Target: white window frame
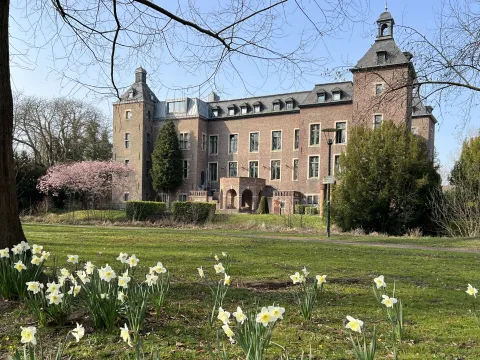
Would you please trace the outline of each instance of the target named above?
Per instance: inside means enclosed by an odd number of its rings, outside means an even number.
[[[249,132],[249,153],[258,153],[260,148],[260,131],[251,131],[253,132]],[[258,149],[255,151],[251,151],[251,134],[254,134],[252,133],[257,133],[258,135]]]
[[[327,96],[326,92],[320,92],[316,94],[317,96],[317,103],[318,103],[322,104],[326,102]],[[323,94],[323,101],[319,101],[319,95],[322,94]]]
[[[335,173],[335,159],[336,157],[340,157],[341,155],[341,153],[336,153],[332,154],[333,157],[332,162],[333,166],[332,167],[332,174],[333,176],[337,175]]]
[[[239,109],[241,109],[240,113],[241,115],[245,115],[248,114],[248,108],[247,106],[243,106]]]
[[[167,114],[184,114],[188,112],[187,105],[188,107],[187,100],[188,99],[172,99],[166,101],[166,110]],[[184,107],[182,111],[175,111],[175,107],[177,107],[174,105],[174,111],[169,112],[169,104],[176,104],[177,103],[183,103],[183,107]]]
[[[260,113],[261,111],[261,105],[259,104],[255,105],[253,105],[253,112],[256,113]]]
[[[179,193],[178,195],[177,193],[177,198],[179,202],[188,202],[188,194],[186,193]],[[183,197],[185,197],[185,200],[183,200]]]
[[[259,178],[260,167],[259,164],[260,164],[259,160],[249,160],[248,163],[248,177],[252,177],[250,175],[250,164],[254,162],[258,163],[257,164],[257,177],[255,178]]]
[[[285,106],[285,110],[292,110],[294,109],[293,102],[294,101],[289,101],[284,104],[286,104]],[[290,107],[292,108],[289,108]]]
[[[236,107],[231,107],[227,108],[228,112],[228,116],[235,116],[236,113],[235,108]],[[233,114],[229,113],[232,111],[233,111]]]
[[[207,140],[208,138],[206,134],[204,133],[202,133],[202,140],[201,147],[202,151],[206,151],[206,149],[208,145]]]
[[[130,137],[131,133],[127,132],[125,133],[124,134],[124,148],[126,149],[130,149],[131,135]]]
[[[376,129],[375,127],[376,123],[375,120],[376,116],[380,116],[382,117],[382,121],[381,124],[383,124],[384,120],[384,118],[383,113],[374,113],[373,118],[373,127],[374,131]]]
[[[332,101],[341,101],[342,99],[341,95],[341,91],[332,91]],[[338,99],[335,99],[335,97],[338,93]]]
[[[125,109],[125,120],[129,120],[128,121],[132,119],[132,113],[131,109]],[[128,114],[131,116],[127,117],[127,115]]]
[[[188,179],[189,175],[189,165],[190,165],[188,160],[183,159],[182,162],[182,173],[183,179]],[[186,164],[186,177],[185,174],[185,162]]]
[[[208,179],[207,181],[211,183],[212,182],[217,182],[219,181],[219,177],[218,170],[219,170],[218,166],[218,162],[208,162]],[[211,180],[210,168],[210,164],[216,164],[216,180]]]
[[[298,158],[293,158],[292,161],[292,181],[298,181],[299,176],[298,175],[299,175],[298,171],[299,173],[299,168],[300,162]],[[297,175],[297,179],[294,178],[295,168],[295,160],[297,160]]]
[[[238,153],[239,145],[239,133],[230,133],[229,132],[227,140],[228,139],[227,145],[228,143],[228,154],[236,154]],[[237,148],[235,152],[232,152],[230,146],[230,138],[232,135],[236,135],[237,137]]]
[[[213,109],[212,110],[212,116],[216,118],[217,116],[218,118],[219,113],[219,109],[217,108]]]
[[[334,122],[335,128],[336,129],[337,122],[338,123],[345,123],[345,142],[341,143],[337,143],[336,140],[336,134],[338,133],[335,133],[335,137],[334,144],[345,145],[347,144],[348,138],[348,121],[346,120],[339,120]]]
[[[322,134],[321,136],[322,130],[321,122],[317,122],[319,123],[309,123],[308,126],[308,133],[309,131],[308,140],[308,147],[317,147],[321,146],[321,140]],[[318,144],[315,144],[311,145],[311,129],[312,125],[319,125],[319,140]]]
[[[300,128],[294,128],[293,131],[293,149],[294,151],[298,151],[300,147]],[[298,148],[295,148],[295,133],[298,129],[299,137],[299,144]]]
[[[208,150],[208,155],[218,155],[219,141],[219,135],[217,134],[212,134],[208,136],[208,142],[207,146]],[[216,147],[216,153],[212,153],[211,150],[210,145],[211,147],[211,140],[209,140],[213,137],[215,137],[217,138]]]
[[[274,102],[276,103],[272,103],[272,111],[279,111],[281,110],[281,106],[280,102]],[[278,109],[275,109],[275,106],[278,106]]]
[[[270,181],[281,181],[282,176],[281,163],[281,159],[271,159],[270,162]],[[278,179],[272,179],[272,168],[273,170],[272,162],[274,161],[279,161],[280,175]]]
[[[383,83],[376,83],[374,89],[374,95],[377,96],[381,96],[384,92],[385,88],[385,84]],[[382,87],[382,90],[380,94],[377,94],[377,87],[380,86]]]
[[[179,140],[180,149],[183,150],[189,150],[190,148],[190,136],[189,132],[179,132]],[[182,147],[182,145],[183,143],[183,146],[187,146],[186,147]],[[182,138],[183,136],[183,140],[180,140]]]
[[[304,195],[305,199],[305,205],[310,206],[319,206],[321,201],[320,194],[318,193],[309,193],[311,194],[306,194]],[[316,196],[318,199],[317,205],[313,204],[313,198]],[[312,198],[312,202],[310,205],[308,202],[308,197],[310,197]]]
[[[309,154],[307,158],[307,179],[314,179],[316,180],[320,178],[320,154]],[[318,173],[316,177],[314,176],[310,176],[310,158],[312,158],[313,157],[318,157]]]
[[[270,148],[271,152],[278,152],[282,151],[283,145],[283,133],[282,129],[278,129],[274,130],[271,130],[270,143]],[[273,149],[273,132],[280,132],[280,149]]]
[[[228,161],[227,168],[227,173],[228,177],[238,177],[238,171],[239,173],[238,166],[238,162],[236,161]],[[235,163],[236,165],[236,176],[231,176],[230,173],[230,164],[232,164]]]

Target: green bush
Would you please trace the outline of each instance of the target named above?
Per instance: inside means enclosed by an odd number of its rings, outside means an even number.
[[[261,198],[257,212],[259,214],[267,214],[269,213],[268,202],[265,196],[262,196]]]
[[[295,207],[295,214],[305,214],[305,205],[301,204],[296,204]]]
[[[173,216],[175,221],[186,223],[194,223],[192,224],[204,223],[215,213],[216,207],[216,203],[202,202],[173,202],[172,206],[172,210]]]
[[[167,208],[165,202],[141,201],[128,201],[126,207],[126,213],[127,219],[132,220],[144,221],[149,219],[153,217],[157,217],[162,216],[165,214]]]
[[[307,215],[317,215],[319,214],[319,210],[317,206],[304,206],[304,214]]]

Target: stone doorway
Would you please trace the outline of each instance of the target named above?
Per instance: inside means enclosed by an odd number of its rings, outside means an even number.
[[[236,209],[235,202],[237,196],[237,192],[233,189],[231,189],[227,191],[226,196],[226,201],[225,205],[226,209]]]
[[[245,189],[242,194],[242,199],[241,206],[242,210],[251,211],[252,211],[253,199],[253,194],[251,190],[249,189]]]

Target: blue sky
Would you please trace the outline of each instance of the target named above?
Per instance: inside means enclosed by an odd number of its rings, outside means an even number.
[[[58,44],[37,50],[27,50],[27,46],[16,40],[13,53],[26,53],[22,58],[12,57],[12,82],[14,90],[21,91],[28,95],[55,97],[60,96],[72,96],[93,101],[110,117],[114,98],[96,97],[83,88],[76,87],[62,79],[52,70],[62,65],[61,61],[53,61],[55,48]],[[279,74],[263,77],[269,70],[265,67],[253,68],[251,62],[239,60],[238,71],[243,79],[230,71],[223,74],[217,80],[217,89],[223,99],[290,91],[310,90],[314,84],[332,81],[333,79],[324,75],[324,71],[309,75],[305,79],[293,82],[284,78]],[[339,30],[334,37],[326,37],[320,40],[313,50],[315,56],[329,58],[326,67],[330,70],[338,66],[353,65],[361,58],[374,41],[376,28],[375,21],[384,9],[385,0],[371,0],[368,15],[365,22],[358,23],[346,29]],[[135,68],[140,65],[144,65],[149,73],[149,85],[159,98],[172,98],[186,95],[206,97],[211,89],[208,85],[188,91],[175,91],[165,88],[178,85],[184,87],[191,85],[202,79],[205,74],[199,73],[194,76],[173,65],[165,65],[155,69],[150,69],[144,64],[138,64],[133,61],[129,65],[117,70],[118,83],[127,86],[132,82]],[[433,113],[438,116],[435,144],[442,175],[449,170],[465,136],[473,134],[480,126],[478,109],[472,110],[472,120],[465,131],[459,131],[460,120],[455,116],[455,111],[444,111],[440,118],[438,109]],[[397,24],[410,26],[426,34],[430,34],[435,27],[435,15],[440,4],[439,0],[390,0],[388,6]],[[288,34],[294,40],[304,27],[311,27],[307,18],[295,9],[295,2],[291,2],[285,6],[289,17]],[[11,21],[11,35],[21,39],[25,34],[24,29],[29,25],[22,9],[16,9],[12,6],[11,16],[15,21]],[[81,77],[95,80],[97,70],[93,64]],[[285,37],[275,45],[282,50],[288,50],[290,37]],[[202,9],[208,10],[211,4],[206,1],[198,1]],[[170,2],[155,1],[172,11],[176,10],[169,6]],[[313,12],[308,14],[312,19],[319,15]],[[345,80],[352,79],[347,71]],[[159,86],[160,79],[165,86]]]

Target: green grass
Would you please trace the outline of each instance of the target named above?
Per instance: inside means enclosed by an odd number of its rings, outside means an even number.
[[[383,273],[391,291],[395,279],[398,297],[404,302],[407,323],[405,339],[399,346],[399,359],[480,359],[480,331],[470,313],[472,299],[465,294],[467,283],[480,287],[478,273],[480,254],[448,252],[441,249],[431,251],[332,244],[304,240],[299,235],[293,240],[265,239],[266,233],[249,231],[247,237],[238,232],[233,236],[226,235],[226,231],[187,230],[171,229],[83,227],[42,225],[23,225],[29,242],[43,245],[54,254],[58,255],[61,266],[66,265],[66,255],[72,253],[80,255],[81,261],[91,260],[95,265],[118,265],[115,259],[120,251],[136,254],[143,269],[161,260],[173,276],[172,290],[165,311],[159,320],[150,317],[145,328],[144,342],[147,349],[158,349],[164,359],[209,359],[207,342],[214,340],[214,335],[206,328],[209,299],[208,289],[199,284],[196,268],[201,265],[213,276],[214,255],[225,251],[234,256],[232,268],[232,288],[227,297],[224,308],[233,311],[237,305],[251,306],[256,302],[261,305],[280,304],[286,308],[285,319],[276,329],[273,341],[287,347],[292,356],[311,349],[317,359],[353,359],[353,354],[343,322],[347,314],[362,319],[369,330],[376,324],[379,341],[378,358],[386,358],[390,352],[389,333],[384,314],[372,295],[373,278]],[[314,274],[328,274],[326,287],[310,323],[304,323],[295,302],[295,288],[290,286],[273,289],[272,284],[287,284],[290,274],[300,270],[304,265]],[[92,331],[84,314],[80,310],[73,320],[87,324],[87,336],[79,344],[72,344],[69,351],[76,359],[124,359],[130,351],[120,340],[118,335]],[[19,345],[19,327],[33,322],[26,310],[18,304],[0,302],[0,355]],[[48,327],[40,330],[40,335],[50,344],[55,343],[66,330]],[[342,236],[338,240],[388,243],[392,239]],[[398,239],[392,241],[426,245],[429,239]],[[452,242],[468,248],[470,240],[453,239]],[[237,346],[226,345],[228,349],[240,356]],[[276,358],[279,351],[274,348],[268,358]]]

